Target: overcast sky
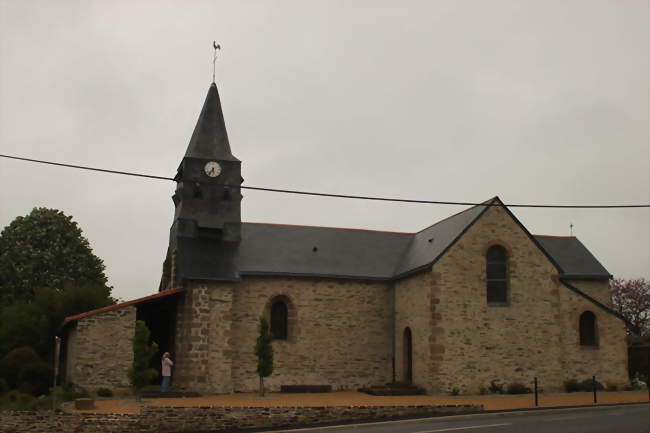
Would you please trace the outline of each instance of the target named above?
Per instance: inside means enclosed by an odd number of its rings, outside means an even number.
[[[650,204],[650,8],[648,0],[524,1],[333,1],[42,1],[0,0],[0,153],[172,177],[184,153],[212,78],[212,40],[222,44],[216,74],[232,151],[242,162],[243,185],[430,200],[483,201],[497,194],[505,203],[596,204]],[[173,215],[173,183],[40,165],[0,158],[0,228],[37,206],[57,208],[74,217],[104,263],[114,295],[126,300],[156,292]],[[603,210],[511,209],[533,234],[568,235],[571,222],[575,234],[616,278],[650,277],[650,209]],[[347,227],[416,232],[464,207],[343,200],[244,191],[243,221]]]

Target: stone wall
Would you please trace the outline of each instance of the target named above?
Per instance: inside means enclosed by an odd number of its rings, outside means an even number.
[[[182,298],[178,300],[175,348],[172,357],[175,363],[172,374],[172,386],[177,389],[185,389],[207,393],[226,393],[233,392],[229,373],[222,377],[212,367],[222,370],[229,365],[210,365],[209,360],[215,357],[210,353],[213,348],[219,351],[225,350],[225,341],[221,341],[220,347],[216,349],[212,345],[216,337],[210,335],[210,331],[215,328],[228,328],[229,325],[215,316],[215,306],[216,302],[205,285],[197,284],[190,284]]]
[[[412,379],[414,384],[424,387],[428,392],[432,391],[431,385],[434,379],[432,375],[434,365],[437,361],[432,360],[431,343],[433,324],[433,317],[431,313],[432,278],[431,272],[423,272],[395,282],[395,333],[396,381],[406,381],[405,344],[405,331],[407,327],[410,329],[412,342]]]
[[[392,374],[392,290],[389,283],[309,278],[245,277],[240,283],[194,283],[188,287],[182,306],[179,310],[175,386],[203,392],[255,391],[259,387],[254,350],[260,316],[267,313],[269,302],[276,296],[283,296],[291,303],[289,334],[287,341],[274,340],[274,373],[264,381],[269,389],[275,391],[282,385],[310,384],[314,385],[329,384],[336,390],[351,389],[390,382]]]
[[[628,351],[627,347],[625,325],[623,321],[606,312],[581,296],[565,288],[561,293],[561,313],[562,334],[564,350],[564,367],[567,379],[574,378],[581,381],[595,375],[600,382],[605,384],[608,380],[620,384],[629,382],[627,369],[628,363]],[[588,295],[611,308],[612,304],[608,281],[570,281],[569,283]],[[580,346],[579,341],[579,316],[586,311],[590,311],[596,315],[597,340],[599,344],[595,346]]]
[[[315,385],[328,384],[335,390],[351,389],[390,382],[392,374],[392,291],[389,283],[309,278],[291,278],[247,277],[234,289],[232,326],[233,356],[238,362],[233,366],[233,381],[235,389],[239,391],[258,389],[254,349],[260,315],[268,313],[269,301],[277,296],[285,296],[291,304],[289,333],[287,341],[274,340],[274,374],[265,380],[271,390],[279,390],[281,385],[311,384]]]
[[[350,421],[384,419],[413,416],[457,414],[481,411],[483,406],[471,406],[352,406],[328,407],[144,407],[140,415],[102,414],[53,414],[36,412],[0,412],[0,431],[4,433],[39,433],[48,432],[71,433],[174,433],[254,428],[265,428],[291,426],[303,424],[321,424]]]
[[[77,387],[94,393],[98,387],[116,388],[129,387],[127,369],[132,363],[133,358],[132,339],[134,334],[136,315],[136,310],[133,305],[118,309],[91,315],[77,320],[74,324],[68,325],[66,346],[65,380],[72,382]]]
[[[622,323],[576,295],[558,281],[556,269],[514,220],[501,207],[491,207],[484,214],[434,266],[434,290],[437,294],[432,301],[436,308],[432,315],[440,319],[439,335],[434,337],[444,345],[444,357],[439,372],[440,384],[432,384],[433,392],[444,392],[456,387],[463,393],[477,394],[481,385],[489,385],[491,379],[506,383],[517,381],[529,386],[534,376],[538,377],[545,391],[562,390],[563,382],[578,374],[571,370],[572,366],[588,366],[601,372],[615,372],[607,377],[622,379],[620,372],[625,368],[625,340]],[[505,246],[509,256],[509,304],[504,306],[488,305],[486,300],[485,255],[488,247],[495,244]],[[593,308],[599,319],[601,345],[596,351],[580,348],[574,333],[578,318],[578,308]]]

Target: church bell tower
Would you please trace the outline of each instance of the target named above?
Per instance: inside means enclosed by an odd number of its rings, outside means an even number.
[[[204,280],[238,280],[236,257],[240,239],[241,211],[241,162],[231,152],[217,86],[213,81],[210,87],[189,144],[174,179],[178,184],[172,198],[175,206],[174,220],[170,232],[170,240],[160,290],[181,286],[189,279]]]

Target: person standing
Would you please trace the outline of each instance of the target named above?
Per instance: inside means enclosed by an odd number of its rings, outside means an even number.
[[[172,359],[171,361],[169,352],[165,352],[162,357],[161,361],[162,369],[162,375],[161,392],[165,394],[169,388],[171,380],[171,367],[174,365]]]

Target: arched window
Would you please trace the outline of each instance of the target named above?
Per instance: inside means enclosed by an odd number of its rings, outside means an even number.
[[[587,312],[582,313],[579,320],[579,325],[580,345],[589,346],[598,346],[597,336],[596,317],[594,313],[590,311],[585,311]]]
[[[488,249],[486,256],[486,274],[487,300],[488,304],[506,304],[508,301],[508,257],[507,252],[503,246],[495,245]]]
[[[282,300],[276,300],[271,307],[271,334],[273,339],[278,340],[288,340],[288,311],[287,304]]]

